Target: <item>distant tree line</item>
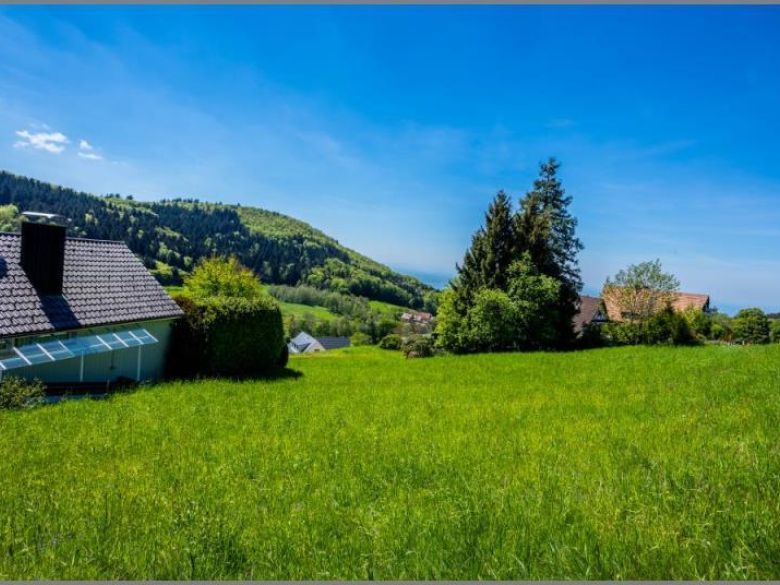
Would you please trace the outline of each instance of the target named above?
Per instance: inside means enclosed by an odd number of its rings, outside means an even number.
[[[302,222],[275,213],[243,207],[201,202],[195,199],[174,199],[147,203],[113,195],[99,197],[0,171],[0,205],[14,205],[17,210],[31,210],[61,214],[71,219],[70,236],[125,241],[164,284],[179,284],[184,274],[190,272],[199,260],[213,256],[234,256],[268,283],[292,285],[303,284],[416,308],[435,309],[436,295],[434,289],[409,276],[401,275],[348,249]],[[5,226],[13,228],[17,220],[9,207],[0,217]]]

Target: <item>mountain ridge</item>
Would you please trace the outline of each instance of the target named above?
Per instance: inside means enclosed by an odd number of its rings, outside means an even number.
[[[303,221],[274,211],[248,206],[181,198],[139,201],[116,194],[99,196],[0,170],[0,205],[15,205],[19,211],[38,211],[61,214],[71,219],[70,236],[122,240],[136,253],[162,284],[177,284],[200,259],[213,255],[235,255],[241,262],[255,271],[264,283],[294,285],[303,284],[414,308],[435,308],[436,289],[415,278],[401,273],[341,244],[334,238]]]

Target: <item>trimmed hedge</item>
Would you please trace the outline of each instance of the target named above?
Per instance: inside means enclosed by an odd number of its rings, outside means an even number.
[[[215,297],[199,299],[184,295],[174,297],[186,315],[174,324],[168,361],[168,375],[172,377],[215,376],[248,376],[266,373],[273,369],[286,365],[285,353],[286,349],[281,311],[277,303],[271,298],[248,299],[229,297]]]

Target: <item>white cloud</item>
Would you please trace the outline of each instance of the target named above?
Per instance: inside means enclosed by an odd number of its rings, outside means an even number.
[[[103,160],[103,156],[95,152],[95,147],[90,144],[87,140],[81,139],[79,143],[79,149],[78,156],[83,159],[96,161]]]
[[[14,133],[22,139],[13,144],[15,148],[26,148],[31,147],[35,149],[40,149],[55,154],[61,154],[65,149],[65,145],[69,144],[68,138],[60,132],[38,132],[32,133],[26,130],[19,130]]]
[[[78,152],[78,156],[81,158],[89,160],[103,160],[103,157],[101,155],[91,152]]]

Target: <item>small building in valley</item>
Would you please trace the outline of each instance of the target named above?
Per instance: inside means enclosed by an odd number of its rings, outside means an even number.
[[[343,348],[350,346],[350,340],[346,337],[337,337],[327,336],[316,338],[305,332],[301,332],[288,343],[288,349],[291,354],[311,353]]]
[[[20,233],[0,233],[0,377],[11,374],[30,379],[37,378],[48,384],[108,384],[124,379],[140,381],[157,379],[163,374],[172,321],[184,313],[124,243],[66,237],[67,220],[61,216],[26,212]]]
[[[400,320],[406,323],[410,323],[428,325],[432,323],[433,319],[433,315],[429,312],[415,311],[408,311],[410,312],[405,312],[400,316]]]

